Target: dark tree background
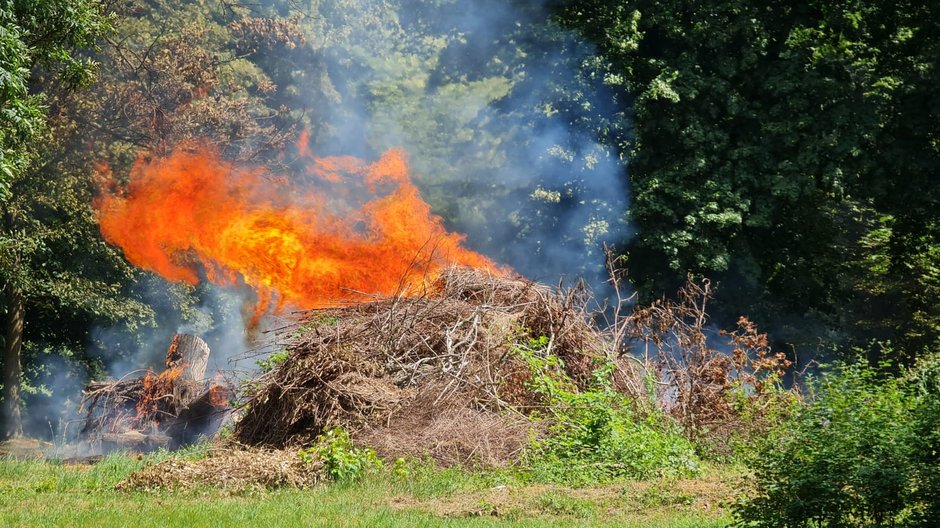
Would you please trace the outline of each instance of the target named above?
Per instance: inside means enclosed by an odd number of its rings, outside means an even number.
[[[937,202],[940,154],[940,105],[935,94],[940,56],[940,11],[934,2],[833,2],[645,1],[611,2],[590,0],[561,3],[559,16],[594,42],[612,71],[611,82],[633,96],[633,140],[619,146],[629,155],[635,203],[629,212],[639,233],[628,249],[632,274],[646,300],[672,290],[689,273],[721,278],[721,307],[726,317],[746,312],[772,329],[779,340],[796,345],[862,345],[873,341],[892,342],[895,353],[906,361],[936,345],[940,329],[940,258]]]

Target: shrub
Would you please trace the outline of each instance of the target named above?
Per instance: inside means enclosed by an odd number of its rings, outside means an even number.
[[[644,395],[635,387],[633,393],[653,402],[655,407],[675,418],[682,425],[684,434],[711,456],[731,456],[736,444],[760,435],[780,419],[781,413],[798,395],[784,386],[783,379],[794,364],[782,353],[772,351],[767,334],[759,331],[757,325],[745,317],[739,318],[737,330],[714,333],[707,312],[715,293],[709,281],[696,281],[691,279],[679,290],[675,299],[663,299],[635,309],[629,317],[615,319],[613,342],[622,343],[617,349],[636,350],[642,354],[641,367],[645,374]]]
[[[347,432],[341,428],[334,428],[319,436],[315,445],[298,453],[304,463],[318,459],[322,461],[327,475],[333,480],[339,482],[357,480],[366,473],[383,467],[383,462],[372,449],[363,449],[354,447]]]
[[[913,491],[913,499],[920,507],[915,510],[912,524],[926,528],[935,526],[940,516],[940,354],[921,359],[917,369],[910,378],[909,383],[913,397],[917,403],[912,423],[913,433],[913,441],[912,450],[914,471],[917,484]]]
[[[749,462],[754,472],[753,490],[734,507],[739,526],[774,527],[805,527],[934,526],[939,513],[940,484],[938,450],[940,446],[940,375],[940,363],[932,362],[903,378],[884,377],[878,370],[859,365],[838,366],[814,382],[807,402],[797,407],[789,418],[773,429]]]
[[[546,340],[531,340],[526,347],[518,347],[533,372],[529,387],[543,398],[541,417],[547,422],[546,435],[532,440],[523,461],[537,479],[570,484],[582,484],[619,478],[645,478],[664,475],[686,475],[696,472],[699,466],[692,444],[682,436],[680,427],[671,419],[655,412],[642,417],[633,412],[630,399],[614,390],[612,383],[613,363],[604,364],[594,372],[592,387],[580,391],[566,375],[562,360],[545,352]]]

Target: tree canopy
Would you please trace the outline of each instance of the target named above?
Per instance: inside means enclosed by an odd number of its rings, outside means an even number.
[[[610,81],[633,96],[633,140],[620,146],[629,153],[635,203],[629,212],[639,232],[629,249],[631,269],[644,296],[657,296],[690,273],[722,277],[725,308],[729,314],[744,310],[778,325],[789,340],[811,342],[831,331],[842,345],[872,339],[900,341],[912,355],[937,342],[937,210],[938,174],[938,106],[930,91],[937,81],[939,13],[930,2],[746,2],[709,0],[695,3],[630,1],[614,7],[603,1],[567,1],[560,17],[596,42],[614,74]]]
[[[9,0],[0,4],[0,112],[4,125],[0,130],[0,199],[7,198],[11,181],[28,166],[32,153],[32,142],[38,139],[45,129],[45,100],[43,94],[29,89],[34,67],[41,66],[52,82],[68,86],[76,86],[88,83],[95,70],[95,62],[75,52],[94,46],[98,37],[107,29],[108,19],[103,16],[101,4],[96,0],[41,0],[37,1]]]

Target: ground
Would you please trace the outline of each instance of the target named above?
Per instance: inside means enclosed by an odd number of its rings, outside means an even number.
[[[323,484],[310,489],[233,489],[203,488],[155,492],[114,490],[115,485],[135,470],[168,454],[145,457],[114,454],[95,464],[73,464],[22,457],[24,446],[20,446],[18,459],[0,451],[0,526],[138,527],[301,526],[419,526],[520,527],[531,526],[593,526],[691,528],[722,527],[729,521],[726,505],[731,495],[733,478],[727,470],[711,469],[696,479],[613,483],[602,486],[574,489],[556,485],[526,484],[507,475],[434,469],[418,465],[406,471],[389,468],[350,484]]]

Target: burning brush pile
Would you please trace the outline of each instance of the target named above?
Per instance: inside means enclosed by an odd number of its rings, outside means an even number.
[[[175,336],[167,352],[164,371],[158,374],[148,370],[143,377],[91,383],[86,387],[81,407],[85,414],[81,437],[92,452],[105,452],[115,449],[149,451],[162,447],[175,448],[191,443],[199,437],[213,435],[231,410],[230,402],[235,395],[232,386],[221,379],[204,380],[210,352],[208,345],[198,337],[182,334]]]
[[[433,213],[410,178],[405,152],[393,149],[372,163],[348,157],[315,158],[305,137],[297,144],[304,177],[281,177],[265,167],[231,164],[211,145],[195,144],[179,148],[166,158],[137,160],[126,186],[104,173],[107,184],[96,204],[103,237],[121,248],[129,261],[168,280],[196,284],[204,279],[222,287],[248,288],[258,299],[252,324],[287,308],[305,310],[297,320],[275,332],[275,341],[283,350],[263,360],[270,370],[242,384],[232,439],[242,448],[277,457],[313,445],[323,433],[342,427],[356,444],[373,449],[385,458],[430,457],[442,465],[500,465],[513,462],[544,425],[533,417],[554,403],[533,388],[533,365],[540,360],[561,368],[579,390],[589,389],[599,365],[613,366],[612,387],[643,409],[675,416],[689,437],[727,427],[737,415],[727,396],[735,387],[761,387],[763,372],[775,373],[781,361],[752,326],[733,334],[734,356],[722,355],[708,343],[705,308],[709,290],[688,290],[679,306],[663,301],[629,316],[620,315],[618,296],[613,317],[602,331],[585,311],[589,300],[580,289],[555,290],[512,276],[512,271],[465,247],[463,235],[446,230],[444,220]],[[166,372],[138,379],[91,385],[86,392],[86,438],[129,447],[128,434],[148,445],[180,445],[219,426],[213,417],[227,412],[232,388],[203,381],[205,364],[198,354],[177,359],[171,349]],[[205,467],[192,465],[155,467],[149,474],[157,476],[172,471],[201,480]],[[264,482],[311,481],[311,475],[297,475],[287,461]],[[643,359],[630,356],[631,344],[643,344]],[[620,291],[618,276],[611,267],[614,290]],[[225,465],[223,458],[211,457],[211,464]]]
[[[618,319],[613,327],[601,331],[584,311],[588,300],[580,290],[554,290],[525,280],[494,276],[485,271],[454,267],[439,273],[420,296],[378,297],[369,302],[307,311],[296,321],[275,332],[283,350],[263,360],[270,370],[242,385],[239,415],[227,446],[199,461],[169,461],[145,468],[126,483],[131,488],[144,489],[203,484],[242,485],[310,485],[322,480],[326,460],[300,463],[308,447],[322,445],[321,435],[342,427],[357,446],[374,449],[382,459],[431,458],[440,466],[506,466],[517,462],[534,437],[549,439],[569,425],[558,421],[557,406],[534,377],[539,359],[562,370],[578,391],[595,391],[597,367],[606,362],[613,389],[637,406],[629,412],[670,415],[684,432],[653,432],[643,420],[628,427],[639,438],[619,446],[613,470],[674,471],[695,466],[694,448],[688,440],[707,430],[719,449],[734,434],[760,434],[761,410],[779,408],[790,396],[778,386],[788,362],[779,354],[771,354],[764,335],[746,320],[738,331],[726,334],[734,349],[730,356],[708,345],[704,308],[711,294],[708,286],[683,288],[679,301],[662,301]],[[680,469],[658,467],[659,461],[647,457],[647,439],[654,438]],[[645,342],[659,352],[643,360],[629,355],[629,344]],[[252,460],[271,460],[263,471],[247,471],[241,462],[250,452]],[[609,462],[580,461],[598,468]],[[754,404],[742,407],[744,397]]]
[[[235,429],[235,439],[245,445],[278,449],[312,444],[320,434],[334,427],[344,427],[357,443],[374,448],[382,457],[429,456],[443,464],[504,464],[521,452],[534,425],[526,414],[540,405],[539,397],[526,387],[532,372],[514,345],[545,335],[550,339],[544,353],[561,357],[570,378],[585,383],[594,367],[592,357],[602,356],[605,342],[580,309],[582,303],[574,291],[563,295],[529,281],[496,277],[478,270],[452,268],[440,274],[423,296],[385,298],[344,307],[309,311],[298,322],[278,331],[285,345],[284,359],[253,383],[243,414]]]

